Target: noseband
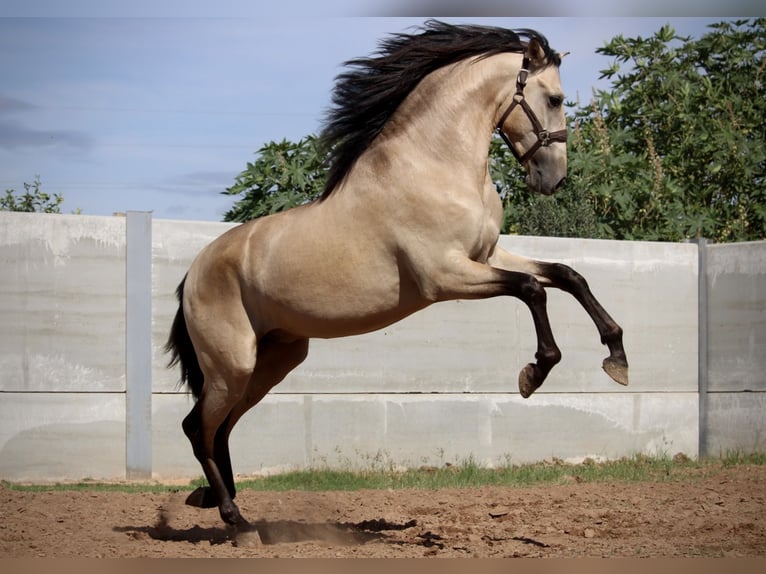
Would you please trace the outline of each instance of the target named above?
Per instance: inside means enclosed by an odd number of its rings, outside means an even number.
[[[529,58],[524,57],[521,68],[517,77],[516,90],[511,103],[501,117],[496,127],[497,131],[518,161],[523,165],[529,160],[540,147],[546,147],[555,142],[567,142],[567,129],[550,132],[542,127],[542,125],[534,112],[525,99],[524,92],[528,75]],[[503,125],[516,106],[520,106],[532,124],[537,136],[537,141],[523,154],[519,152],[502,129]]]

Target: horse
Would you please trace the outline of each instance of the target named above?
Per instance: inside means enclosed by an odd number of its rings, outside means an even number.
[[[430,20],[414,31],[390,35],[370,57],[349,60],[337,79],[319,139],[327,151],[327,180],[322,194],[313,202],[241,224],[222,234],[199,252],[177,289],[179,304],[166,346],[171,367],[180,362],[181,377],[197,401],[181,424],[209,483],[191,492],[185,503],[202,508],[217,508],[225,524],[248,526],[233,499],[236,493],[228,442],[235,423],[307,357],[310,339],[350,336],[383,328],[438,301],[513,296],[524,302],[532,315],[537,339],[536,359],[522,368],[518,378],[519,391],[526,399],[538,388],[561,357],[547,316],[545,288],[554,287],[569,293],[586,309],[610,353],[601,366],[618,384],[628,384],[628,367],[620,328],[592,294],[585,279],[568,266],[525,258],[497,247],[503,206],[489,173],[489,146],[495,131],[504,139],[525,169],[529,189],[550,195],[565,183],[567,133],[559,71],[562,56],[535,30],[452,24]]]

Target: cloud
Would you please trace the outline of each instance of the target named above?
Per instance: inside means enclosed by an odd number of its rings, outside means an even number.
[[[84,132],[75,130],[59,129],[37,129],[26,125],[14,118],[22,113],[39,111],[40,107],[27,101],[0,93],[0,149],[36,148],[47,147],[59,147],[80,150],[85,150],[93,147],[93,138]],[[5,119],[9,116],[15,119]]]
[[[83,132],[72,130],[40,130],[28,127],[20,122],[13,120],[0,120],[0,148],[9,149],[19,148],[62,147],[84,150],[92,148],[93,144],[92,138]]]
[[[0,115],[34,110],[37,106],[18,99],[0,94]]]
[[[193,197],[215,197],[223,192],[228,187],[232,185],[238,172],[214,171],[195,171],[178,174],[172,177],[165,177],[160,180],[146,185],[146,188],[161,194],[180,194]]]

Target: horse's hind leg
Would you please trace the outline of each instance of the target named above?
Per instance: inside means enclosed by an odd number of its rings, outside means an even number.
[[[201,421],[200,412],[201,404],[198,400],[194,405],[192,409],[182,422],[182,427],[185,434],[191,443],[195,457],[199,458],[198,453],[202,453],[204,449],[202,442]],[[202,508],[213,508],[218,506],[218,499],[208,485],[195,489],[186,499],[186,504],[192,506]]]
[[[235,498],[236,492],[229,447],[230,433],[240,418],[257,403],[292,370],[306,358],[308,349],[308,339],[300,339],[289,342],[277,342],[267,337],[259,342],[256,363],[246,391],[240,400],[232,409],[216,433],[214,441],[214,458],[220,474],[231,499]],[[197,488],[187,499],[187,504],[205,508],[218,506],[218,499],[211,486]]]
[[[244,389],[247,384],[246,380],[228,380],[230,387],[223,380],[206,377],[205,386],[199,399],[183,422],[183,427],[191,443],[196,457],[200,463],[210,487],[197,489],[189,497],[186,503],[201,507],[209,507],[218,506],[221,517],[226,522],[233,525],[242,525],[246,524],[233,500],[230,490],[233,486],[233,480],[229,478],[231,472],[227,448],[223,465],[219,467],[217,458],[221,458],[220,453],[216,453],[216,438],[219,434],[234,405],[239,399],[238,388]]]
[[[232,499],[234,499],[236,493],[228,445],[228,422],[231,417],[231,413],[217,430],[214,437],[213,457],[218,467],[219,472]],[[213,508],[218,506],[218,499],[210,486],[200,486],[187,497],[186,504],[201,508]],[[183,428],[188,437],[193,443],[198,440],[197,436],[200,424],[198,407],[196,406],[183,422]]]
[[[223,478],[230,487],[229,491],[233,499],[236,493],[229,453],[229,437],[234,427],[242,416],[262,400],[271,389],[284,379],[286,375],[306,359],[309,339],[299,339],[288,342],[277,342],[267,338],[259,342],[256,365],[244,396],[233,408],[217,435],[216,458],[220,468],[227,468],[229,474]]]

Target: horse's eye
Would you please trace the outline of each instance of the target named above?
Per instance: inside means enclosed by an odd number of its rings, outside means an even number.
[[[563,102],[563,97],[561,96],[550,96],[549,99],[549,105],[553,108],[557,108],[561,106]]]

